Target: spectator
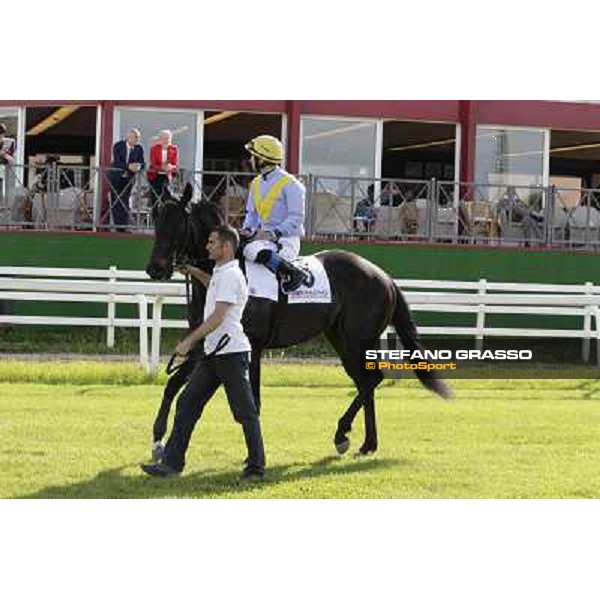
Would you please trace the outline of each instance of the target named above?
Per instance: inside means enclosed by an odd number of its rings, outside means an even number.
[[[514,186],[508,186],[505,194],[497,203],[496,208],[501,234],[505,237],[509,227],[509,223],[522,223],[523,231],[527,246],[531,240],[541,240],[542,236],[542,228],[543,216],[539,213],[530,209],[530,208],[518,195]]]
[[[58,191],[58,189],[64,189],[73,187],[73,182],[68,176],[63,167],[60,171],[60,181],[57,189],[58,168],[60,160],[60,156],[56,155],[47,155],[41,171],[37,176],[33,186],[34,192],[45,193],[49,191]]]
[[[15,140],[6,136],[7,130],[6,126],[2,123],[0,123],[0,165],[8,166],[12,166],[15,162],[14,156],[15,148]]]
[[[144,151],[140,141],[141,134],[139,129],[133,127],[127,134],[126,139],[116,142],[113,147],[113,158],[109,175],[111,187],[111,208],[113,221],[116,231],[127,231],[130,218],[130,197],[136,175],[145,166]]]
[[[240,162],[239,171],[242,175],[234,175],[231,179],[227,191],[227,196],[238,196],[246,199],[249,192],[249,188],[253,178],[253,173],[252,168],[248,160],[243,160]]]
[[[0,200],[4,198],[5,190],[6,174],[5,170],[15,164],[14,156],[15,148],[15,142],[13,138],[6,137],[7,129],[4,123],[0,123]]]
[[[356,206],[353,218],[354,231],[362,231],[368,233],[372,231],[377,218],[377,213],[374,204],[374,184],[369,184],[367,191],[367,197],[358,202]]]
[[[163,188],[171,184],[178,171],[178,149],[176,145],[172,144],[172,133],[168,130],[162,130],[159,132],[158,143],[151,147],[150,152],[150,164],[148,172],[148,178],[152,191],[152,205],[161,197]]]

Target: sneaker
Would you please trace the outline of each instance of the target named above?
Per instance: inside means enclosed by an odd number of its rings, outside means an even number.
[[[180,475],[181,471],[177,470],[174,468],[163,462],[159,462],[157,463],[149,463],[140,465],[142,470],[147,474],[154,477],[161,477],[165,478],[170,477],[175,477]]]

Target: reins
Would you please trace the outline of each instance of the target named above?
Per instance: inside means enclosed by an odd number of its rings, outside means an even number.
[[[167,376],[177,372],[190,357],[190,353],[183,355],[174,352],[167,365],[166,370]],[[208,360],[224,348],[225,348],[230,341],[230,335],[226,333],[219,340],[214,350],[208,354],[204,355],[200,360]],[[174,366],[174,361],[178,358],[184,357],[186,359],[178,365]]]

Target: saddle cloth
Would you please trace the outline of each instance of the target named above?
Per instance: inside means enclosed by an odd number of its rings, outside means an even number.
[[[297,290],[287,295],[288,304],[313,303],[331,303],[331,290],[329,280],[322,263],[312,255],[293,260],[294,265],[310,271],[314,278],[314,285],[309,288],[303,285]],[[276,301],[279,299],[279,283],[275,275],[263,265],[247,260],[245,264],[249,290],[249,296],[265,298]]]

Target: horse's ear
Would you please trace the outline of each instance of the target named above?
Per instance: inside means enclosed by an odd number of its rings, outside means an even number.
[[[192,183],[188,182],[186,184],[180,200],[180,201],[185,207],[190,202],[193,196],[194,189]]]

